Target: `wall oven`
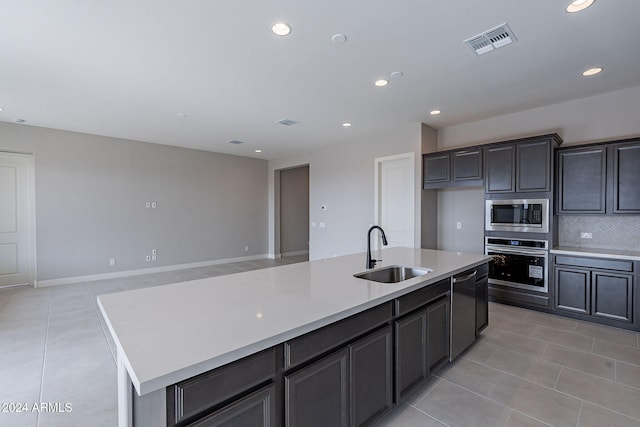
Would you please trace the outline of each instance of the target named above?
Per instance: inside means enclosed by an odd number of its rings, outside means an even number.
[[[548,289],[548,240],[533,240],[492,237],[485,237],[485,254],[494,257],[489,266],[489,284],[495,284],[547,293]]]
[[[513,199],[511,200],[486,200],[485,221],[485,231],[491,231],[526,232],[549,233],[549,199]]]

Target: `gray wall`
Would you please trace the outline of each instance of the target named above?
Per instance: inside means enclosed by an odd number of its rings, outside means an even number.
[[[415,200],[420,201],[421,163],[421,123],[413,123],[393,128],[384,133],[373,136],[363,136],[360,141],[336,144],[282,158],[269,161],[269,249],[271,254],[275,249],[275,195],[274,174],[277,170],[308,163],[310,176],[310,222],[325,222],[326,228],[315,227],[310,229],[310,260],[366,251],[366,233],[368,228],[374,221],[375,158],[411,152],[415,153]],[[420,203],[415,204],[415,241],[420,243]],[[323,204],[327,206],[327,211],[320,210]]]
[[[267,162],[262,160],[21,125],[0,123],[0,148],[35,153],[37,277],[38,281],[97,274],[267,254],[267,185],[265,181]],[[157,250],[157,262],[144,262],[153,247]],[[157,202],[157,209],[145,209],[145,201]],[[116,258],[116,266],[109,267],[109,258]]]
[[[484,253],[484,190],[462,188],[442,190],[438,191],[438,228],[437,233],[438,249],[444,250],[475,253]],[[457,228],[457,222],[461,222],[461,229]]]
[[[298,252],[308,251],[309,247],[309,166],[303,166],[280,171],[280,250],[281,254],[285,255]]]

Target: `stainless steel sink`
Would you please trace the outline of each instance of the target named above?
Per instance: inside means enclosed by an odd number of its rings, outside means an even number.
[[[398,283],[409,279],[427,274],[433,271],[433,270],[426,268],[406,267],[397,265],[393,265],[377,269],[354,274],[354,277],[382,283]]]

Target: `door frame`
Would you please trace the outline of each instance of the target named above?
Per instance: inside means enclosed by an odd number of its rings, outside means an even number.
[[[415,172],[416,174],[415,155],[414,151],[400,154],[376,158],[374,160],[375,165],[374,184],[374,220],[376,224],[380,224],[381,211],[380,190],[380,168],[383,162],[397,160],[408,159],[410,164],[412,180],[412,187],[411,191],[413,202],[411,209],[413,220],[413,234],[411,247],[416,247],[417,238],[415,233],[419,232],[416,222],[416,181]],[[378,245],[376,240],[374,244]]]
[[[26,160],[26,171],[27,207],[27,231],[28,235],[27,239],[29,259],[28,262],[28,279],[33,287],[37,287],[36,252],[36,241],[35,188],[35,157],[34,153],[28,152],[23,152],[0,148],[0,156],[19,158]]]

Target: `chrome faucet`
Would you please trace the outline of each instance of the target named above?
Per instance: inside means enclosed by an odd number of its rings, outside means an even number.
[[[371,254],[371,233],[374,229],[378,229],[380,231],[383,245],[388,245],[384,230],[380,226],[374,225],[368,230],[367,245],[367,256],[366,263],[367,269],[371,269],[375,267],[376,263],[381,260],[372,259]]]

